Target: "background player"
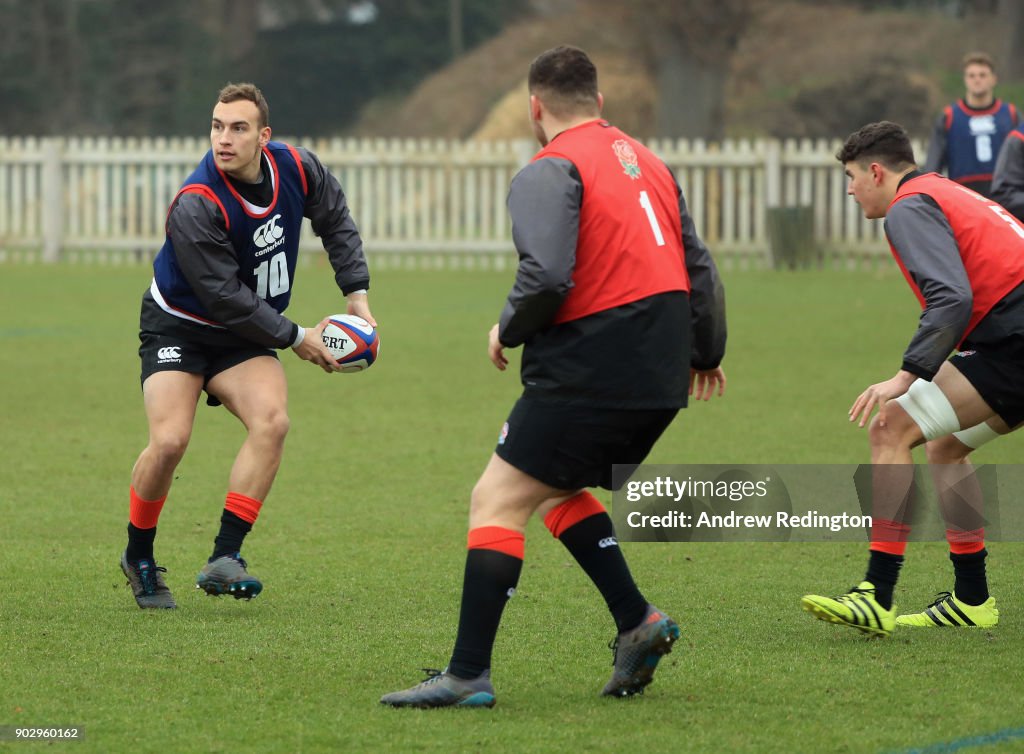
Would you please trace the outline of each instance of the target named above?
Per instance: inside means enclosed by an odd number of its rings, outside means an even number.
[[[197,585],[209,593],[251,598],[260,592],[263,584],[248,572],[239,552],[244,538],[251,529],[276,475],[288,426],[286,377],[274,349],[292,348],[296,354],[329,372],[338,369],[320,338],[326,321],[304,329],[282,315],[291,297],[303,217],[309,217],[328,254],[338,286],[348,299],[348,311],[375,324],[367,303],[369,276],[359,235],[338,182],[309,151],[271,140],[268,106],[260,90],[251,84],[228,85],[220,92],[212,114],[211,148],[176,196],[168,212],[166,241],[155,259],[153,282],[143,298],[140,328],[143,394],[150,440],[136,462],[131,475],[128,544],[120,562],[141,608],[175,608],[175,603],[152,554],[156,528],[176,468],[188,445],[201,392],[205,389],[210,405],[222,404],[242,422],[248,433],[231,469],[220,527],[211,557],[198,576]]]
[[[1020,126],[1011,132],[1004,141],[997,160],[992,185],[992,198],[1006,208],[1020,220],[1024,221],[1024,126]]]
[[[543,148],[512,182],[507,202],[520,261],[515,282],[499,322],[489,333],[489,357],[500,371],[507,367],[504,349],[524,344],[521,372],[524,391],[508,418],[497,447],[472,494],[461,611],[454,651],[447,669],[411,689],[385,695],[381,702],[398,707],[491,706],[496,701],[490,678],[491,653],[504,606],[517,584],[524,559],[524,528],[535,511],[572,554],[603,595],[617,626],[614,673],[602,693],[620,697],[640,692],[650,682],[659,659],[679,635],[679,626],[640,594],[618,545],[608,513],[586,487],[613,488],[612,464],[638,465],[687,400],[688,389],[703,400],[726,387],[721,367],[726,337],[723,293],[711,255],[697,235],[678,185],[667,167],[646,148],[600,118],[602,103],[595,67],[581,49],[560,46],[536,57],[529,71],[530,115],[534,132]]]
[[[946,107],[934,123],[923,172],[939,172],[946,168],[948,177],[984,195],[989,195],[996,157],[1006,136],[1018,124],[1019,116],[1015,106],[994,97],[994,89],[997,82],[994,61],[985,52],[974,52],[966,55],[962,63],[966,91],[964,97]]]

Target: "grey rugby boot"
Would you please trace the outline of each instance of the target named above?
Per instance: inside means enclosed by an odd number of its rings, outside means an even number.
[[[166,572],[165,568],[156,566],[155,561],[144,559],[134,562],[129,562],[124,552],[120,561],[121,568],[127,578],[138,606],[143,609],[172,609],[177,607],[176,603],[161,574]]]
[[[429,675],[426,680],[409,689],[384,695],[380,700],[381,703],[395,707],[430,708],[455,706],[464,707],[492,707],[496,704],[495,692],[490,680],[490,671],[486,670],[476,678],[467,680],[456,677],[446,671],[423,669]]]
[[[612,677],[602,691],[602,695],[622,697],[643,693],[645,687],[652,682],[654,673],[661,657],[671,652],[672,644],[680,637],[680,628],[673,620],[652,605],[648,605],[644,618],[636,628],[619,634],[609,646],[614,652]]]
[[[247,565],[245,560],[241,558],[240,553],[222,556],[206,564],[197,576],[196,587],[202,589],[208,594],[214,596],[229,594],[237,599],[250,599],[259,595],[263,587],[261,581],[247,572]]]

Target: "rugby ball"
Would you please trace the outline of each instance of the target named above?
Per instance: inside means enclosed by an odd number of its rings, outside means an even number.
[[[361,372],[370,367],[375,361],[379,353],[380,341],[376,329],[361,317],[348,314],[331,315],[322,335],[323,341],[341,367],[341,371],[347,373]]]

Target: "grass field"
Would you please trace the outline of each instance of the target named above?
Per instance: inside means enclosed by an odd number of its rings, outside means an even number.
[[[509,605],[494,657],[498,706],[492,711],[382,709],[379,695],[421,680],[420,668],[444,666],[454,637],[463,562],[467,498],[519,388],[515,369],[500,375],[485,358],[486,336],[510,283],[510,273],[384,271],[376,275],[371,299],[384,343],[380,362],[366,375],[328,375],[286,353],[292,424],[284,464],[245,553],[266,591],[252,603],[206,597],[191,587],[211,545],[241,427],[222,409],[200,408],[195,434],[161,519],[157,550],[181,609],[164,613],[138,611],[116,563],[124,543],[129,471],[146,438],[136,357],[138,300],[150,277],[147,268],[0,265],[0,423],[4,449],[0,485],[0,726],[85,726],[85,741],[54,748],[86,752],[556,752],[789,752],[1022,751],[1024,544],[991,543],[990,583],[1004,617],[995,631],[900,631],[882,642],[812,620],[798,608],[802,593],[843,591],[864,574],[864,544],[626,544],[624,548],[645,594],[680,620],[684,633],[645,697],[614,701],[597,697],[610,671],[613,625],[596,591],[541,525],[532,523],[519,593]],[[916,322],[917,305],[897,274],[744,272],[726,275],[730,315],[727,396],[684,412],[648,460],[661,463],[860,463],[867,459],[866,435],[848,424],[844,412],[863,387],[893,375]],[[944,543],[914,543],[896,597],[902,606],[920,608],[953,582]],[[342,308],[325,265],[300,270],[291,315],[306,324]],[[977,458],[992,463],[1019,463],[1022,438],[1013,436],[984,449]],[[0,743],[14,751],[38,749],[35,743]]]

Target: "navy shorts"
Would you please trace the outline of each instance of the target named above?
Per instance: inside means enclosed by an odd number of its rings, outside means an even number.
[[[655,443],[676,416],[678,409],[609,409],[540,402],[534,399],[520,398],[513,408],[503,428],[495,451],[498,456],[521,471],[556,489],[571,490],[599,486],[610,490],[617,489],[644,460]],[[613,479],[613,465],[626,465],[627,469],[620,469]]]
[[[257,346],[226,347],[222,345],[211,345],[183,339],[174,335],[144,331],[140,332],[141,383],[145,383],[146,379],[156,372],[179,371],[204,376],[204,388],[214,376],[250,359],[262,356],[278,357],[275,351]],[[221,403],[215,397],[208,395],[207,403],[213,407]]]

